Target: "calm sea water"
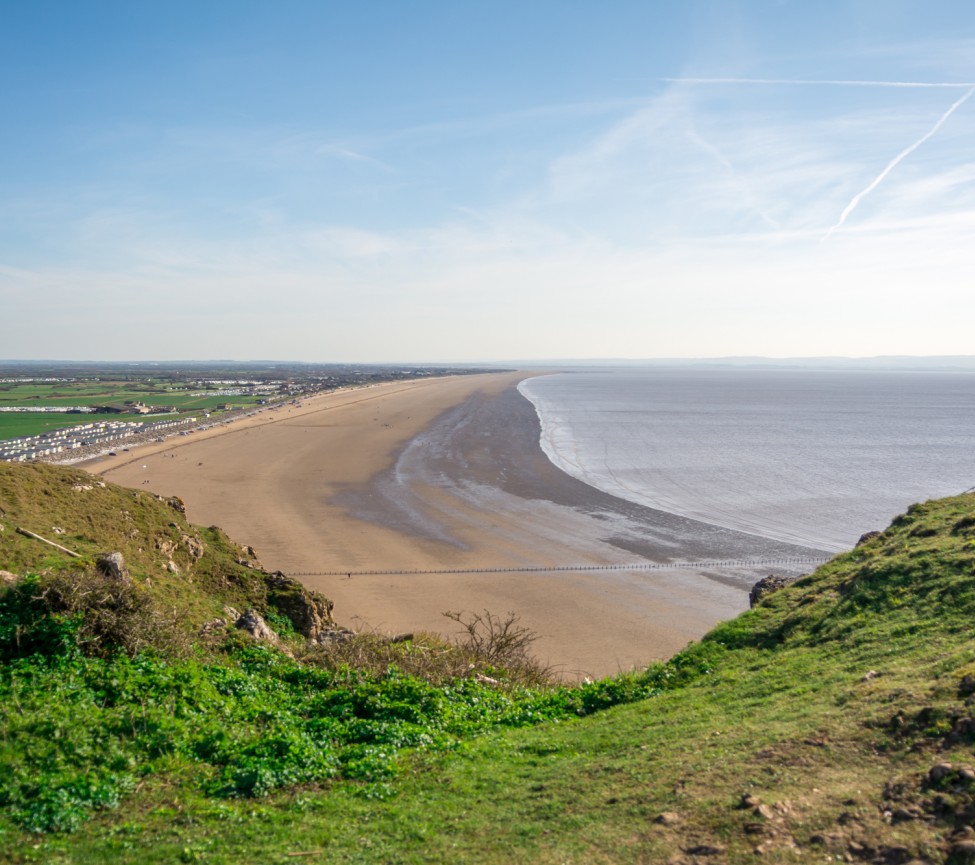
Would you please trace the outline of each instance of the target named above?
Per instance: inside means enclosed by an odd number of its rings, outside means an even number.
[[[565,372],[528,379],[519,389],[535,406],[542,424],[541,445],[553,463],[580,480],[623,499],[734,529],[828,550],[849,549],[864,531],[883,528],[912,502],[964,492],[975,486],[975,373],[664,369],[632,368]]]

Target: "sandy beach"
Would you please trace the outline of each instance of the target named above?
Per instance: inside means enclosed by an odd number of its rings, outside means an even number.
[[[354,628],[396,632],[426,630],[453,633],[457,626],[441,615],[448,610],[514,612],[539,635],[535,653],[570,677],[608,674],[671,655],[715,624],[747,608],[747,589],[768,570],[750,568],[581,570],[585,567],[726,558],[771,558],[809,554],[807,550],[681,518],[605,495],[556,469],[538,447],[538,418],[515,387],[529,372],[481,374],[391,383],[318,396],[234,423],[88,463],[84,467],[116,483],[184,499],[191,522],[220,525],[237,541],[255,546],[265,567],[294,575],[334,599],[337,620]]]

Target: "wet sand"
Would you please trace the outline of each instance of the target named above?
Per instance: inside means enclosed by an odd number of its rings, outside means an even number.
[[[295,574],[336,601],[336,617],[346,625],[392,632],[430,630],[452,633],[457,627],[441,615],[448,610],[514,612],[539,635],[535,653],[571,677],[608,674],[671,655],[715,624],[747,608],[747,590],[768,568],[581,570],[585,567],[728,558],[784,558],[809,554],[809,550],[715,527],[633,504],[602,493],[562,473],[540,451],[535,410],[515,387],[529,373],[519,372],[392,383],[318,397],[227,426],[157,444],[83,466],[116,483],[184,499],[191,522],[220,525],[237,541],[255,546],[266,568]],[[511,568],[564,569],[511,572]],[[469,573],[402,573],[447,570]]]

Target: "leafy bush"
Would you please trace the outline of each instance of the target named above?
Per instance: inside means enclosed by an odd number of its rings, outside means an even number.
[[[451,748],[464,739],[495,729],[570,719],[622,703],[641,699],[705,670],[701,660],[679,660],[672,675],[665,664],[643,674],[632,674],[576,687],[502,687],[464,677],[437,684],[391,668],[380,674],[350,669],[336,670],[300,663],[267,646],[253,643],[235,649],[221,662],[147,654],[86,656],[75,649],[52,657],[39,654],[13,660],[0,667],[0,760],[7,770],[0,779],[0,807],[6,807],[19,824],[32,831],[65,831],[76,827],[92,810],[114,807],[142,778],[178,767],[207,794],[216,797],[261,797],[283,787],[343,779],[371,784],[369,795],[389,795],[386,783],[396,776],[404,750]]]
[[[180,617],[175,609],[166,613],[158,609],[147,591],[126,580],[113,579],[93,569],[29,575],[0,594],[0,661],[38,653],[55,657],[77,649],[89,654],[105,654],[120,650],[129,654],[152,649],[180,655],[189,649],[187,636],[178,625]]]

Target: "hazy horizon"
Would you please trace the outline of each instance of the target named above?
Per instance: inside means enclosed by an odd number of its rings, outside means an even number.
[[[154,359],[123,358],[114,360],[91,358],[0,358],[0,371],[5,366],[29,366],[46,364],[81,365],[157,366],[185,364],[203,366],[214,364],[249,366],[264,364],[274,365],[341,366],[372,366],[381,367],[398,366],[478,368],[495,366],[520,367],[596,367],[659,366],[663,365],[806,368],[835,369],[847,368],[883,370],[975,371],[975,355],[886,355],[862,357],[828,356],[796,357],[770,357],[741,355],[714,357],[578,358],[540,358],[480,359],[457,361],[404,359],[384,361],[366,360],[299,360],[284,358],[192,358]]]

